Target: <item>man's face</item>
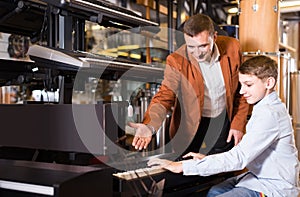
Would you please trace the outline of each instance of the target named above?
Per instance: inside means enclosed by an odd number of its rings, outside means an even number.
[[[209,62],[211,58],[215,39],[216,36],[214,35],[215,36],[210,35],[208,31],[204,31],[200,33],[193,37],[189,36],[186,34],[184,34],[185,39],[187,47],[188,53],[190,53],[197,61],[202,62],[206,61]]]

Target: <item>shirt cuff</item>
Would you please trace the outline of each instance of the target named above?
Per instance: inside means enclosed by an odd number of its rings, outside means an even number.
[[[186,160],[182,161],[183,175],[199,175],[198,168],[197,169],[197,164],[198,164],[202,161],[198,160],[196,160],[190,159],[192,160]]]
[[[155,129],[152,125],[148,124],[146,125],[151,131],[152,135],[155,135],[156,134],[156,130]]]

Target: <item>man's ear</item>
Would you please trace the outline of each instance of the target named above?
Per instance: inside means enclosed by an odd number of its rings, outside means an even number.
[[[214,33],[213,39],[214,37],[214,42],[216,42],[218,32],[216,30]]]
[[[266,81],[266,88],[269,90],[273,89],[275,87],[276,83],[276,81],[274,77],[269,77]]]

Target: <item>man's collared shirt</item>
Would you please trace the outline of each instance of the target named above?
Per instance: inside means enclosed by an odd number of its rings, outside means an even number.
[[[205,86],[204,95],[204,102],[202,114],[203,117],[209,117],[213,118],[216,117],[222,113],[226,106],[225,96],[226,92],[225,85],[223,77],[220,63],[219,58],[220,56],[218,48],[216,44],[214,44],[214,51],[210,62],[199,62],[199,64],[204,80],[204,88]]]

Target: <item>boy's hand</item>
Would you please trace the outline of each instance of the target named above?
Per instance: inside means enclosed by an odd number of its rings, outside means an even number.
[[[160,166],[160,167],[168,170],[175,173],[181,173],[183,171],[182,167],[182,163],[180,162],[175,162],[168,160],[164,159],[154,158],[155,159],[150,159],[147,164],[149,165],[147,166],[154,166],[152,165]]]

